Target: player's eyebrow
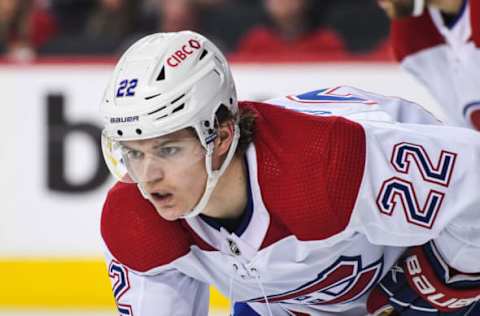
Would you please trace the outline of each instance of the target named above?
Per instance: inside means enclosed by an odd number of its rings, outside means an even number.
[[[193,137],[188,137],[170,136],[165,136],[165,138],[163,138],[156,140],[155,141],[153,146],[156,147],[162,146],[166,144],[172,143],[185,141],[186,140],[190,141],[196,139]]]
[[[149,149],[157,149],[168,144],[180,142],[187,139],[189,140],[195,138],[191,137],[178,137],[174,136],[168,137],[167,135],[167,137],[160,139],[155,140],[148,148]],[[129,150],[143,151],[141,150],[143,149],[138,149],[133,147],[126,144],[128,142],[121,142],[121,145]]]
[[[165,140],[159,141],[158,143],[154,143],[151,147],[151,149],[157,149],[166,145],[168,145],[172,143],[176,143],[182,140],[183,139],[167,139]]]

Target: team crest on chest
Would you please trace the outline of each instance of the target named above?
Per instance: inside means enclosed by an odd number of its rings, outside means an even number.
[[[323,271],[318,274],[317,278],[291,291],[274,295],[267,296],[269,302],[278,302],[294,304],[322,305],[344,303],[355,300],[370,290],[379,280],[382,274],[383,262],[383,255],[380,259],[365,267],[362,266],[362,256],[349,257],[341,256],[337,261]],[[265,298],[258,298],[248,301],[253,302],[265,303]]]

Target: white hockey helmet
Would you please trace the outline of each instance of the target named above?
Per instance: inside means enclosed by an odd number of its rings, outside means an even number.
[[[208,177],[204,193],[197,205],[190,213],[188,217],[196,215],[205,207],[218,179],[231,161],[237,146],[239,135],[238,125],[235,124],[233,141],[226,158],[219,170],[212,170],[211,157],[213,150],[213,141],[217,135],[215,127],[215,112],[223,105],[234,114],[238,111],[236,91],[231,72],[225,57],[213,43],[198,33],[187,31],[172,33],[158,33],[147,36],[134,43],[121,57],[115,68],[101,104],[101,111],[105,120],[105,127],[102,133],[102,149],[106,163],[113,175],[120,181],[132,182],[132,177],[127,176],[128,170],[120,149],[120,141],[148,139],[165,135],[189,127],[193,127],[202,145],[206,149],[205,160]],[[139,188],[147,199],[149,198],[139,182]]]

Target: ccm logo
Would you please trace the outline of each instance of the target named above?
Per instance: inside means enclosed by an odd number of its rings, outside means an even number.
[[[201,46],[200,42],[194,39],[190,39],[186,44],[182,45],[181,49],[178,50],[174,52],[171,56],[167,58],[167,64],[172,67],[176,67],[177,66],[190,55],[195,51],[193,50],[198,50]]]
[[[422,271],[418,257],[415,254],[406,259],[406,265],[408,273],[412,277],[411,280],[419,293],[430,302],[439,309],[443,311],[449,311],[467,306],[480,299],[480,295],[474,296],[475,297],[458,298],[453,296],[454,293],[443,293],[442,289],[437,289],[428,279]]]

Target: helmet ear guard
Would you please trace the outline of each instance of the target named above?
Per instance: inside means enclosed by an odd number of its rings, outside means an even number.
[[[119,181],[130,179],[126,173],[126,168],[117,168],[123,164],[121,158],[113,159],[112,151],[116,142],[132,140],[150,139],[172,133],[185,128],[192,127],[206,151],[205,164],[208,176],[206,188],[200,201],[189,215],[194,216],[201,212],[206,205],[218,179],[229,164],[235,153],[239,136],[238,126],[235,121],[234,138],[225,160],[219,170],[212,170],[213,142],[217,136],[216,119],[216,112],[223,105],[234,115],[238,110],[235,86],[228,64],[224,56],[213,43],[201,35],[190,31],[183,31],[176,33],[158,33],[147,36],[134,43],[123,55],[116,66],[101,105],[101,110],[105,119],[105,128],[102,134],[102,148],[107,166]],[[143,195],[149,197],[138,183]]]

